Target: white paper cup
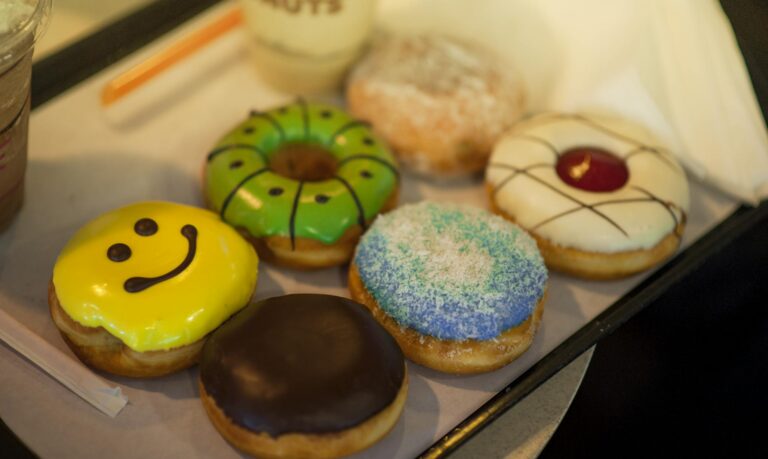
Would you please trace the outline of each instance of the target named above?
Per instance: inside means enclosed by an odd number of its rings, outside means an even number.
[[[246,32],[250,53],[259,73],[271,85],[286,92],[307,94],[328,91],[339,87],[348,68],[359,55],[371,33],[376,4],[376,0],[241,0],[245,14]]]
[[[45,27],[51,6],[51,0],[3,0],[0,4],[0,229],[4,229],[19,209],[23,199],[24,181],[27,159],[28,122],[30,106],[30,88],[33,47]]]

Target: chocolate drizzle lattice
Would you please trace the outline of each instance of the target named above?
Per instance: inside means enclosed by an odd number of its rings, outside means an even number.
[[[495,184],[492,192],[495,195],[514,179],[520,176],[525,176],[575,204],[572,208],[546,218],[532,225],[528,230],[536,230],[549,223],[568,215],[582,211],[591,212],[601,220],[613,227],[628,238],[630,234],[618,222],[599,210],[600,207],[620,204],[645,202],[656,203],[664,208],[670,216],[674,224],[674,234],[679,240],[679,225],[685,218],[685,213],[678,205],[661,199],[646,189],[635,185],[629,185],[630,189],[637,191],[640,195],[636,197],[607,199],[592,203],[586,203],[555,185],[529,172],[534,169],[551,168],[553,172],[562,153],[555,145],[543,138],[528,134],[513,134],[509,138],[535,143],[543,146],[554,154],[554,161],[550,163],[537,163],[523,167],[497,162],[490,163],[488,167],[510,170],[510,174]],[[683,170],[663,153],[668,151],[660,147],[646,145],[639,141],[616,131],[582,115],[574,114],[553,114],[540,120],[539,124],[556,121],[567,120],[575,121],[628,144],[633,147],[620,158],[626,166],[630,158],[642,154],[650,154],[678,174],[684,174]],[[679,218],[675,211],[679,212]]]

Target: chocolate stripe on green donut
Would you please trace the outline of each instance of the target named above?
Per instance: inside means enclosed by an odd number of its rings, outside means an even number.
[[[273,116],[268,113],[260,112],[253,109],[250,113],[251,118],[262,118],[270,122],[275,129],[279,134],[281,141],[285,141],[285,132],[282,126]]]
[[[362,154],[354,154],[356,155],[349,156],[339,161],[338,166],[340,168],[344,165],[350,162],[360,160],[368,160],[376,162],[384,166],[388,169],[393,173],[397,180],[399,180],[400,176],[399,172],[396,167],[392,164],[378,157],[372,155]]]
[[[358,120],[354,120],[342,126],[335,132],[331,136],[328,141],[328,145],[331,146],[335,143],[337,138],[342,134],[347,131],[351,129],[362,127],[370,130],[370,124],[367,122]]]
[[[303,98],[299,98],[297,102],[300,107],[302,111],[302,118],[304,125],[304,140],[308,140],[310,131],[310,123],[308,109],[306,101]]]
[[[265,167],[254,172],[245,177],[227,196],[222,205],[220,213],[221,218],[225,221],[225,213],[228,206],[232,199],[243,186],[250,180],[265,172],[269,171],[269,168]]]
[[[298,204],[301,193],[304,185],[304,181],[300,181],[296,194],[293,201],[290,217],[289,226],[291,245],[292,250],[295,250],[295,222],[296,214],[298,210]]]
[[[265,164],[268,164],[268,157],[266,153],[253,145],[245,144],[233,144],[229,145],[225,145],[217,148],[208,154],[207,161],[209,162],[222,153],[230,150],[237,149],[243,149],[255,152],[261,157]]]
[[[334,178],[344,185],[350,193],[353,199],[358,210],[358,223],[364,231],[366,229],[366,225],[364,209],[355,191],[347,181],[341,177],[337,176]]]
[[[251,116],[225,134],[211,150],[205,168],[205,197],[211,208],[230,224],[246,231],[254,238],[279,237],[290,238],[295,249],[297,240],[307,239],[330,245],[335,243],[353,226],[365,227],[391,199],[397,189],[399,177],[395,160],[385,143],[378,139],[366,123],[356,120],[337,107],[299,100],[287,105],[263,112],[252,112]],[[329,155],[327,164],[323,164],[323,151]],[[304,166],[293,169],[290,164]]]

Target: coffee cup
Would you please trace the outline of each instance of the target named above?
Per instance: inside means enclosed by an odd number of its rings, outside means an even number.
[[[21,206],[24,193],[24,181],[27,159],[27,146],[33,47],[36,41],[44,29],[50,12],[51,0],[4,0],[0,6],[0,230],[8,225]]]
[[[319,93],[339,88],[347,70],[362,51],[371,33],[377,0],[241,0],[245,16],[246,32],[249,50],[259,73],[267,83],[281,90],[298,94]]]

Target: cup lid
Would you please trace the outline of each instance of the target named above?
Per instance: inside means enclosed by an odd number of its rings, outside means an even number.
[[[16,61],[19,57],[25,55],[33,46],[45,30],[50,13],[51,5],[51,0],[1,0],[0,5],[0,69],[8,63]]]

